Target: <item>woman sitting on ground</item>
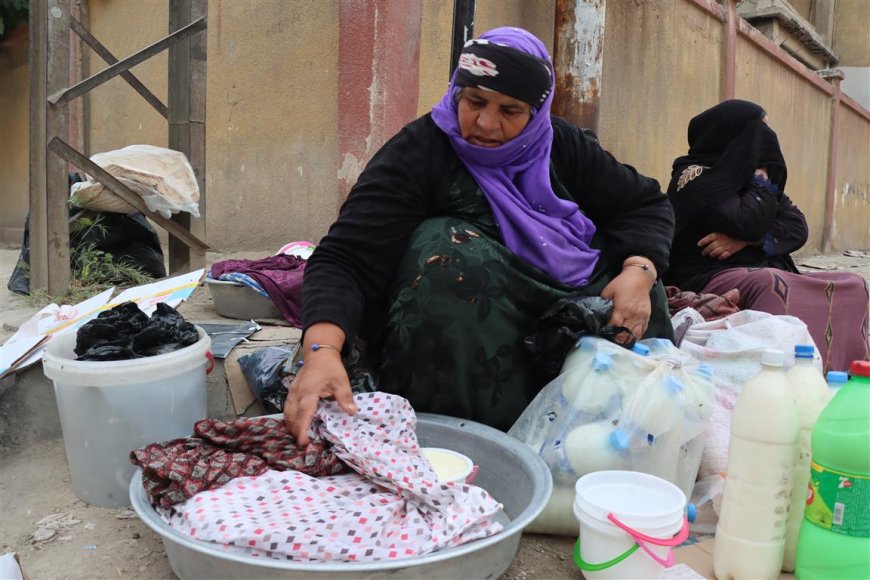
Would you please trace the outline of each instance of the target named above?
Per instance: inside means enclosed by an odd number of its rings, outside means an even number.
[[[522,340],[545,310],[559,299],[573,294],[598,295],[614,300],[611,323],[629,328],[635,336],[673,337],[663,288],[656,275],[666,267],[673,226],[672,211],[657,182],[618,162],[574,125],[550,116],[554,82],[552,65],[543,43],[524,29],[499,27],[466,44],[448,91],[430,113],[412,122],[380,149],[360,176],[330,230],[308,262],[303,285],[304,363],[290,390],[284,412],[291,431],[302,443],[319,398],[335,397],[349,413],[354,410],[347,374],[341,359],[357,336],[365,339],[369,362],[379,376],[379,389],[405,396],[418,412],[432,412],[476,420],[506,431],[541,388]]]
[[[787,175],[786,165],[775,132],[769,127],[764,109],[748,101],[728,100],[692,118],[688,128],[689,152],[674,161],[668,196],[674,208],[676,225],[670,268],[665,277],[666,283],[684,290],[722,295],[733,289],[739,289],[739,308],[793,315],[805,323],[820,352],[826,369],[845,370],[853,360],[862,360],[868,357],[868,289],[863,277],[850,273],[818,273],[800,274],[790,255],[807,243],[808,227],[803,214],[784,193]]]

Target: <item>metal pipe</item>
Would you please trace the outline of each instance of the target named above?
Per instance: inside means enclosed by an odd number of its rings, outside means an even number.
[[[841,70],[835,69],[825,76],[832,82],[834,91],[832,102],[830,140],[829,138],[825,198],[825,208],[823,230],[821,244],[821,250],[826,253],[832,250],[833,238],[833,229],[836,198],[837,192],[836,177],[840,123],[841,80],[845,77]]]
[[[736,42],[739,18],[737,11],[737,6],[738,0],[726,0],[727,4],[726,21],[725,53],[724,74],[723,100],[733,99],[735,95],[736,55]]]
[[[473,38],[474,30],[475,0],[454,0],[453,26],[449,78],[451,77],[457,64],[462,49],[464,45],[469,39]]]
[[[553,113],[579,125],[597,132],[601,96],[606,5],[606,0],[556,0],[555,32],[553,49],[556,84],[553,106]]]

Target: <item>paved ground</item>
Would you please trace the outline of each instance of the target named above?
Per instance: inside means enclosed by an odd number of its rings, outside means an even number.
[[[154,579],[174,578],[163,551],[160,539],[128,511],[92,507],[77,499],[72,491],[62,442],[55,427],[36,429],[33,421],[56,421],[53,394],[49,387],[37,401],[38,409],[7,409],[5,420],[18,431],[32,433],[32,440],[22,448],[11,450],[8,441],[0,441],[0,553],[14,551],[19,554],[24,568],[33,580],[57,578],[131,578]],[[531,578],[580,578],[571,560],[572,539],[525,535],[518,553],[505,577],[511,580]],[[9,293],[4,287],[19,252],[0,249],[0,341],[4,341],[37,310],[28,300]],[[805,257],[797,260],[802,269],[854,271],[870,279],[870,253]],[[210,299],[203,288],[184,307],[185,315],[193,320],[202,322],[218,319],[210,307]],[[210,402],[210,413],[230,409],[223,384],[224,399]],[[0,399],[16,390],[21,391],[21,386],[0,384]],[[46,388],[36,375],[33,388]],[[210,384],[210,400],[217,390]],[[46,433],[55,435],[46,439]]]

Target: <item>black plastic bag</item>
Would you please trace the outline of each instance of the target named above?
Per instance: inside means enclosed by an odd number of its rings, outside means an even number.
[[[299,347],[298,342],[295,346],[286,348],[280,347],[265,347],[245,356],[239,357],[238,362],[252,392],[263,405],[268,413],[281,413],[286,399],[287,388],[282,380],[295,375],[294,360]]]
[[[293,348],[266,347],[239,358],[238,362],[251,390],[269,413],[282,413],[288,390],[293,380],[301,367],[302,357],[300,351],[300,344],[298,342]],[[343,362],[348,374],[353,394],[377,391],[375,376],[368,368],[360,349],[354,345],[347,356],[343,357]]]
[[[86,217],[98,222],[99,227],[81,229],[70,233],[71,266],[74,270],[78,266],[74,262],[75,250],[92,244],[94,249],[111,254],[115,263],[137,267],[144,273],[154,278],[162,278],[166,276],[163,251],[156,231],[142,213],[125,214],[85,211],[71,207],[69,213],[71,219],[75,217]],[[12,292],[24,295],[30,295],[29,267],[30,263],[30,217],[28,213],[25,222],[21,251],[15,268],[6,287]],[[70,173],[69,185],[81,181],[76,173]]]
[[[626,339],[621,345],[631,349],[637,340],[627,328],[614,326],[608,323],[613,310],[613,301],[599,296],[569,296],[558,301],[544,313],[536,324],[532,333],[525,338],[524,343],[537,367],[537,372],[548,382],[558,375],[568,353],[580,337],[587,335],[593,335],[615,342],[617,337],[624,335]]]
[[[79,360],[101,361],[126,360],[154,356],[182,349],[199,341],[199,335],[195,326],[184,319],[176,310],[164,303],[158,303],[155,311],[150,318],[133,302],[127,302],[101,313],[78,330],[75,351]]]

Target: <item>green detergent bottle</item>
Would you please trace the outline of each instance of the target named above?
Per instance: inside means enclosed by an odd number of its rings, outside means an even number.
[[[853,379],[842,387],[818,418],[812,433],[812,467],[804,521],[801,527],[797,548],[796,575],[798,579],[870,579],[870,361],[854,361],[850,369]]]

